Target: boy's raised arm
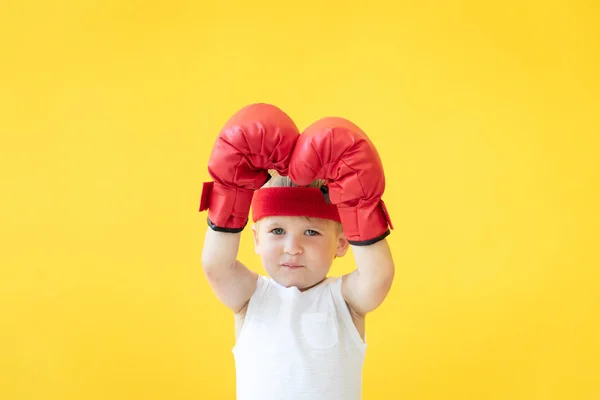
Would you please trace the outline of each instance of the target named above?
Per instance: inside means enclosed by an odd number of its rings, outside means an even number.
[[[218,299],[235,313],[240,312],[245,306],[255,290],[258,275],[244,266],[243,264],[236,260],[240,241],[241,233],[230,233],[214,231],[209,228],[206,232],[202,254],[202,263],[205,274],[211,287]]]
[[[352,251],[357,265],[357,269],[343,277],[342,293],[347,303],[358,313],[363,315],[376,309],[385,299],[391,288],[395,272],[395,268],[391,253],[387,241],[384,239],[373,244],[366,246],[352,246]]]
[[[251,271],[236,260],[238,252],[241,233],[247,224],[254,191],[262,187],[270,177],[268,170],[273,169],[283,176],[288,172],[289,158],[299,135],[299,131],[291,118],[278,108],[270,104],[258,103],[246,106],[233,115],[225,124],[214,143],[208,164],[208,170],[213,181],[204,183],[199,211],[208,210],[207,222],[209,226],[205,238],[202,256],[202,264],[208,280],[216,295],[224,304],[235,312],[239,312],[249,300],[256,287],[257,274]]]

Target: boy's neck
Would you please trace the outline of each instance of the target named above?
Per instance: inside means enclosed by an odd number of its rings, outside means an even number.
[[[306,291],[312,288],[317,286],[323,282],[328,278],[326,277],[325,277],[320,281],[311,286],[304,288],[300,289],[301,293],[302,292]]]

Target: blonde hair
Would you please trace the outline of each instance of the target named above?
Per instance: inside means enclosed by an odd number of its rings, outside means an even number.
[[[269,187],[299,187],[300,185],[295,184],[290,178],[289,176],[285,176],[279,175],[278,171],[272,170],[268,170],[271,177],[262,187],[264,188]],[[305,187],[315,188],[319,188],[325,185],[325,180],[315,180]]]

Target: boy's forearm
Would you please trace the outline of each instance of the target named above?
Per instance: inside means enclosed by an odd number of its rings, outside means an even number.
[[[352,246],[352,251],[360,278],[364,282],[368,282],[374,286],[382,286],[386,287],[391,285],[395,271],[395,266],[389,245],[386,239],[367,246]]]
[[[356,245],[352,245],[352,252],[356,263],[357,269],[351,273],[346,275],[342,287],[342,293],[347,303],[351,309],[360,314],[364,315],[376,309],[383,302],[391,288],[395,271],[395,267],[389,246],[386,240],[384,239],[373,244],[364,246]]]
[[[204,269],[223,268],[233,267],[237,258],[241,237],[241,233],[229,233],[214,231],[209,228],[206,233],[202,255],[202,264]]]
[[[217,297],[221,302],[235,313],[241,312],[254,292],[257,284],[257,274],[244,266],[243,264],[236,260],[239,248],[241,233],[227,233],[215,231],[208,229],[206,234],[202,256],[202,263],[204,271],[209,283]]]

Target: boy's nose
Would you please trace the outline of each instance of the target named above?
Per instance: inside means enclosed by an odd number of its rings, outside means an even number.
[[[294,237],[295,236],[290,235],[287,239],[284,246],[284,251],[287,253],[292,255],[301,254],[303,250],[302,248],[301,241]]]

